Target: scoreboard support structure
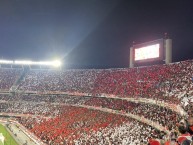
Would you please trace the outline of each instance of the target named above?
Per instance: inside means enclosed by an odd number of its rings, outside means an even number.
[[[165,42],[165,63],[167,64],[172,63],[172,40],[170,39],[166,39]]]
[[[133,54],[133,47],[130,47],[130,68],[133,68],[134,66],[134,64],[133,61],[134,63],[133,59],[134,61]]]
[[[147,42],[140,44],[132,45],[134,46],[130,47],[130,60],[129,67],[132,68],[137,66],[152,65],[159,63],[166,64],[172,63],[172,40],[170,39],[160,39],[148,42]]]

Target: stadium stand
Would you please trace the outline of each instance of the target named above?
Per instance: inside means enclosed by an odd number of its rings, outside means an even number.
[[[53,119],[47,120],[49,121],[43,120],[40,122],[32,118],[28,118],[24,120],[21,120],[22,125],[23,124],[48,144],[64,144],[64,140],[66,144],[106,144],[109,142],[116,144],[118,144],[122,142],[129,143],[135,142],[139,144],[143,141],[147,140],[153,132],[156,138],[159,131],[156,132],[156,129],[134,120],[124,117],[117,115],[115,115],[98,111],[90,110],[85,108],[81,108],[65,106],[63,112],[60,116]],[[120,138],[124,138],[131,133],[130,137],[134,137],[131,141],[128,137],[125,141]],[[118,136],[110,133],[115,133],[119,134],[120,130],[122,133],[117,139],[112,136]],[[135,124],[139,124],[135,128],[129,129]],[[144,128],[144,131],[140,133],[139,130]],[[112,139],[112,140],[105,139],[107,138]],[[149,135],[144,133],[150,133]],[[35,125],[32,127],[31,125]],[[123,132],[121,131],[126,130]]]
[[[9,90],[18,78],[20,75],[22,71],[22,69],[13,69],[9,68],[11,69],[0,68],[0,90],[3,91],[9,91]]]
[[[181,119],[186,119],[186,131],[191,133],[193,123],[191,119],[193,112],[193,60],[189,60],[167,65],[158,65],[146,67],[115,69],[110,69],[72,70],[61,70],[31,69],[27,70],[18,68],[6,69],[1,68],[0,83],[1,94],[0,95],[0,113],[15,114],[24,114],[18,121],[22,124],[44,142],[51,145],[66,144],[148,144],[155,142],[162,145],[166,141],[171,142],[179,136],[179,133],[173,133],[183,128],[178,125]],[[144,118],[156,123],[165,128],[165,131],[160,131],[156,126],[145,123],[143,119],[137,120],[120,114],[133,114],[140,118]],[[118,111],[119,115],[108,112],[99,111],[97,108],[103,108]],[[168,102],[169,106],[175,106],[173,109],[163,104]],[[146,99],[147,101],[140,102],[139,99]],[[186,114],[180,112],[180,106]],[[89,109],[89,106],[96,108],[96,110]],[[171,133],[167,134],[168,130]],[[12,89],[14,85],[14,92]]]
[[[192,64],[192,60],[166,65],[160,65],[145,67],[129,69],[117,69],[95,70],[66,70],[62,71],[44,70],[30,70],[19,85],[18,90],[35,91],[40,93],[44,92],[48,93],[59,92],[74,92],[90,94],[93,96],[104,94],[120,96],[121,97],[137,97],[150,98],[162,100],[168,102],[179,104],[181,100],[186,95],[192,95],[193,91],[192,78],[192,71],[193,73]]]

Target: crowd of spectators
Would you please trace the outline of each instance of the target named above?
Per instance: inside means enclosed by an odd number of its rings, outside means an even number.
[[[191,117],[193,113],[193,60],[190,60],[166,65],[160,65],[128,69],[126,68],[122,69],[86,70],[28,70],[22,78],[22,69],[0,69],[0,90],[4,90],[9,91],[12,85],[17,81],[17,89],[16,94],[8,95],[0,95],[0,113],[6,113],[29,114],[53,117],[48,120],[40,118],[23,118],[19,121],[33,132],[47,144],[133,144],[141,144],[145,143],[149,137],[157,138],[161,139],[160,132],[151,127],[146,124],[141,123],[132,119],[110,113],[106,113],[79,107],[65,106],[65,104],[82,105],[107,108],[137,115],[156,122],[170,130],[174,130],[182,116],[171,110],[165,107],[162,107],[157,104],[151,104],[131,102],[123,99],[128,97],[137,98],[144,98],[162,101],[182,106]],[[82,93],[90,97],[80,96],[68,96],[61,93],[74,93]],[[35,92],[35,95],[20,94],[21,92],[30,94]],[[107,98],[112,95],[119,98]],[[57,92],[62,95],[52,95]],[[44,93],[48,95],[40,95]]]
[[[64,92],[68,91],[73,92],[73,91],[78,92],[91,93],[91,91],[93,87],[94,80],[95,80],[98,74],[96,70],[67,70],[63,71],[51,70],[30,70],[26,75],[19,85],[19,89],[22,90],[29,91],[48,92]]]
[[[111,109],[116,110],[127,113],[129,113],[143,117],[147,118],[155,122],[158,122],[160,125],[165,126],[168,128],[172,126],[172,124],[175,124],[181,118],[179,114],[165,107],[160,106],[155,104],[148,104],[140,102],[139,103],[135,102],[131,102],[129,101],[116,98],[96,97],[88,97],[84,96],[82,97],[63,95],[17,95],[13,96],[5,95],[0,95],[0,101],[4,102],[0,104],[0,108],[1,112],[13,113],[30,114],[51,116],[55,116],[58,114],[51,114],[51,112],[56,112],[57,107],[59,111],[59,106],[64,105],[62,104],[82,105],[99,107]],[[191,110],[192,106],[188,105],[186,110]]]
[[[4,68],[0,68],[0,90],[3,91],[9,91],[9,90],[12,86],[14,83],[18,78],[22,72],[22,69],[18,69]]]
[[[3,102],[5,103],[0,103],[0,113],[10,113],[21,114],[36,115],[40,115],[44,117],[45,116],[54,117],[58,115],[60,111],[61,106],[52,104],[43,103],[42,105],[42,103],[36,104],[38,103],[28,102]]]
[[[130,118],[116,114],[108,113],[81,107],[63,106],[63,110],[61,114],[54,118],[49,119],[31,118],[24,118],[20,119],[20,123],[22,124],[42,140],[46,143],[50,145],[60,145],[67,144],[72,145],[93,144],[97,144],[101,145],[106,144],[119,144],[126,145],[124,144],[133,145],[148,145],[146,144],[155,145],[165,145],[173,143],[175,145],[178,143],[188,142],[188,144],[182,144],[185,145],[190,145],[192,139],[193,131],[193,119],[191,116],[188,120],[188,126],[181,120],[171,131],[169,135],[156,129],[148,125]]]
[[[187,103],[187,99],[191,98],[192,103],[193,87],[192,79],[193,69],[193,60],[189,60],[180,62],[167,65],[158,65],[145,67],[141,67],[129,69],[128,68],[120,69],[106,69],[76,70],[28,70],[21,81],[18,81],[18,86],[17,90],[27,91],[44,92],[52,93],[53,92],[77,92],[89,94],[93,96],[104,94],[111,95],[115,95],[121,97],[137,97],[150,98],[162,100],[169,102],[174,102],[178,104],[183,101],[183,105]],[[23,70],[18,68],[10,69],[0,68],[0,89],[8,91],[14,83],[21,75]]]
[[[192,60],[188,61],[185,61],[177,63],[166,65],[159,65],[147,67],[127,69],[104,70],[102,74],[98,77],[95,83],[94,93],[99,94],[112,94],[123,97],[140,97],[158,99],[179,104],[181,99],[185,96],[183,95],[187,94],[190,98],[191,93],[193,90],[192,73],[193,75],[193,64]]]
[[[105,129],[101,129],[98,131],[91,132],[90,134],[86,134],[84,135],[80,138],[74,141],[76,145],[85,144],[96,144],[101,145],[105,144],[112,145],[110,144],[125,145],[147,145],[150,138],[151,140],[152,136],[154,138],[161,139],[166,138],[166,136],[164,132],[161,132],[147,125],[134,120],[130,120],[130,122],[126,122],[118,126],[111,128],[113,127],[106,127]]]
[[[64,92],[77,92],[89,94],[95,96],[104,94],[111,95],[115,95],[121,97],[136,97],[151,98],[179,104],[181,101],[185,106],[190,99],[193,103],[193,75],[193,60],[188,60],[180,62],[167,65],[158,65],[145,67],[117,69],[102,69],[80,70],[28,70],[21,81],[18,81],[18,85],[17,90],[28,91],[33,91],[41,93],[44,92],[48,93],[57,92],[61,93]],[[0,68],[0,89],[8,91],[11,87],[21,75],[23,70],[18,68],[10,69]]]
[[[183,103],[183,105],[188,102],[182,98],[187,96],[193,101],[192,95],[193,93],[193,84],[192,80],[193,68],[193,60],[189,60],[180,62],[167,65],[158,65],[145,67],[117,69],[109,69],[73,70],[29,70],[19,85],[18,90],[31,91],[52,93],[55,92],[78,92],[88,94],[95,96],[107,94],[108,95],[115,95],[121,97],[139,97],[148,98],[170,102],[178,104]]]
[[[16,95],[11,97],[9,96],[0,97],[0,101],[3,101],[3,103],[0,103],[0,112],[26,114],[38,115],[49,116],[54,117],[61,113],[61,107],[65,104],[78,106],[79,105],[84,105],[89,106],[100,107],[115,110],[121,111],[123,113],[129,113],[143,117],[155,122],[170,130],[175,127],[175,125],[179,120],[183,116],[181,116],[177,113],[165,107],[159,106],[155,104],[148,104],[140,102],[138,103],[120,99],[100,97],[80,97],[64,95],[45,95],[39,96],[41,95]]]
[[[181,118],[181,116],[175,112],[167,108],[153,104],[140,103],[130,102],[125,100],[108,98],[96,97],[92,97],[92,98],[88,100],[83,104],[86,105],[100,107],[109,108],[114,110],[118,110],[122,111],[143,117],[147,118],[155,122],[157,122],[163,126],[169,128],[173,127],[173,124],[175,127],[175,125]]]
[[[80,144],[108,144],[109,141],[112,144],[118,144],[122,143],[127,144],[132,144],[133,141],[137,144],[142,142],[147,143],[148,138],[153,136],[157,138],[160,132],[154,128],[147,125],[126,117],[99,111],[76,107],[68,106],[64,106],[62,114],[55,118],[47,120],[45,119],[40,121],[33,118],[21,119],[20,122],[22,124],[33,132],[39,137],[46,143],[51,145],[55,144],[59,145],[60,144]],[[140,130],[144,130],[141,133]],[[128,134],[130,136],[128,139]]]

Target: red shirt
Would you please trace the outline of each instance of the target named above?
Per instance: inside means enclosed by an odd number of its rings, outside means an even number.
[[[191,140],[191,137],[189,133],[185,134],[183,134],[178,137],[177,141],[180,143],[184,142],[183,141],[187,139]]]
[[[166,141],[164,145],[170,145],[170,141],[167,141],[167,143]],[[177,143],[174,145],[179,145]]]
[[[161,145],[159,141],[151,139],[149,141],[150,145]]]

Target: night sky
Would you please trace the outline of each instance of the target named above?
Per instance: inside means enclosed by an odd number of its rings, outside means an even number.
[[[63,60],[64,66],[71,68],[102,68],[125,67],[129,67],[129,49],[133,41],[140,43],[157,39],[164,38],[164,33],[168,33],[170,38],[173,40],[173,61],[179,61],[189,59],[193,59],[193,0],[0,0],[0,57],[6,59],[50,60],[59,58]]]

